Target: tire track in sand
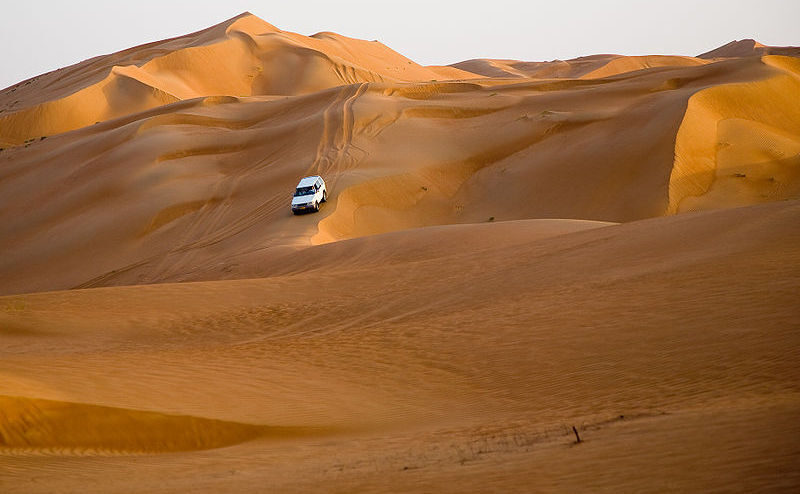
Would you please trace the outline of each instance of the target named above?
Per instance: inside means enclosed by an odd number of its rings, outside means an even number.
[[[191,232],[205,225],[202,229],[207,231],[194,240],[179,243],[167,252],[157,254],[96,277],[72,288],[87,288],[104,284],[123,273],[151,263],[157,263],[156,272],[161,272],[169,266],[174,270],[177,262],[181,265],[192,264],[191,259],[176,260],[173,256],[208,247],[226,240],[258,224],[277,211],[285,207],[285,197],[282,195],[270,197],[245,214],[223,225],[224,212],[230,207],[230,196],[236,188],[235,183],[227,188],[228,197],[212,208],[202,207],[183,238],[191,238]],[[346,172],[355,168],[362,159],[367,156],[367,152],[353,144],[353,139],[360,133],[356,129],[356,120],[353,106],[357,99],[369,90],[369,83],[343,85],[332,101],[322,112],[323,127],[313,162],[305,172],[306,176],[315,174],[325,177],[329,190],[334,190],[341,176]],[[238,177],[234,182],[239,183],[243,177]]]
[[[345,171],[355,168],[356,164],[367,154],[351,143],[354,136],[355,118],[352,108],[356,99],[366,92],[369,83],[362,84],[345,86],[339,91],[334,99],[323,111],[323,130],[314,160],[306,174],[333,175],[333,180],[328,182],[333,186],[337,181],[339,175]],[[196,241],[184,244],[170,251],[169,254],[181,253],[213,245],[238,234],[261,222],[265,218],[285,206],[285,197],[282,195],[269,198],[247,214],[229,223],[222,228],[202,237]],[[354,151],[360,156],[353,156]]]
[[[326,178],[329,189],[333,189],[340,177],[344,173],[355,168],[359,161],[367,156],[367,152],[353,144],[353,140],[356,134],[355,127],[356,120],[353,108],[354,102],[369,89],[369,83],[363,83],[356,85],[344,86],[333,102],[323,111],[323,129],[314,161],[308,169],[306,175],[320,175]]]

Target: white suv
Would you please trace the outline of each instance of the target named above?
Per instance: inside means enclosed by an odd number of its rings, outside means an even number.
[[[319,176],[309,176],[300,180],[293,195],[291,206],[292,211],[295,215],[305,211],[310,211],[315,212],[319,211],[320,204],[326,202],[327,198],[327,192],[324,180]]]

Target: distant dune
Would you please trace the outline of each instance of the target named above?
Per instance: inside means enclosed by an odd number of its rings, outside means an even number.
[[[704,59],[727,58],[736,58],[750,56],[778,55],[793,56],[795,57],[800,56],[800,47],[776,47],[764,45],[752,39],[745,39],[743,40],[735,40],[722,46],[699,55],[698,58]]]
[[[501,60],[477,59],[453,64],[452,67],[474,73],[485,77],[499,78],[600,78],[655,67],[670,67],[700,65],[708,62],[697,58],[673,56],[631,56],[609,55],[595,55],[564,61],[559,60],[547,62],[526,62],[511,60]]]
[[[800,304],[800,49],[739,40],[695,57],[597,55],[545,62],[475,59],[448,66],[421,66],[382,44],[324,32],[308,36],[287,32],[247,13],[202,31],[97,57],[0,90],[0,493],[103,492],[796,492],[800,487],[798,355]],[[290,196],[301,176],[322,174],[330,195],[318,214],[291,215]]]

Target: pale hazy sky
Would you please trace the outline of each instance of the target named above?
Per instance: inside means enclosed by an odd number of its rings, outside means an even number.
[[[423,65],[448,64],[473,58],[506,58],[534,61],[570,58],[599,53],[696,55],[735,39],[753,38],[768,45],[800,45],[800,0],[671,0],[661,1],[605,0],[555,0],[539,1],[485,0],[481,1],[411,0],[388,1],[376,0],[283,1],[235,0],[147,0],[121,1],[85,0],[53,1],[0,0],[0,89],[33,76],[96,56],[138,45],[203,29],[247,10],[279,28],[308,35],[321,31],[332,31],[355,38],[376,39]]]

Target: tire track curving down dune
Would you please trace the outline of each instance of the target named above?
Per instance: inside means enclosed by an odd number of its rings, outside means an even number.
[[[334,100],[323,112],[323,126],[319,144],[313,162],[310,166],[307,173],[330,177],[331,189],[335,190],[337,181],[341,175],[355,168],[366,155],[364,151],[353,144],[355,125],[355,117],[353,106],[358,98],[369,90],[369,83],[345,86],[341,89]]]

